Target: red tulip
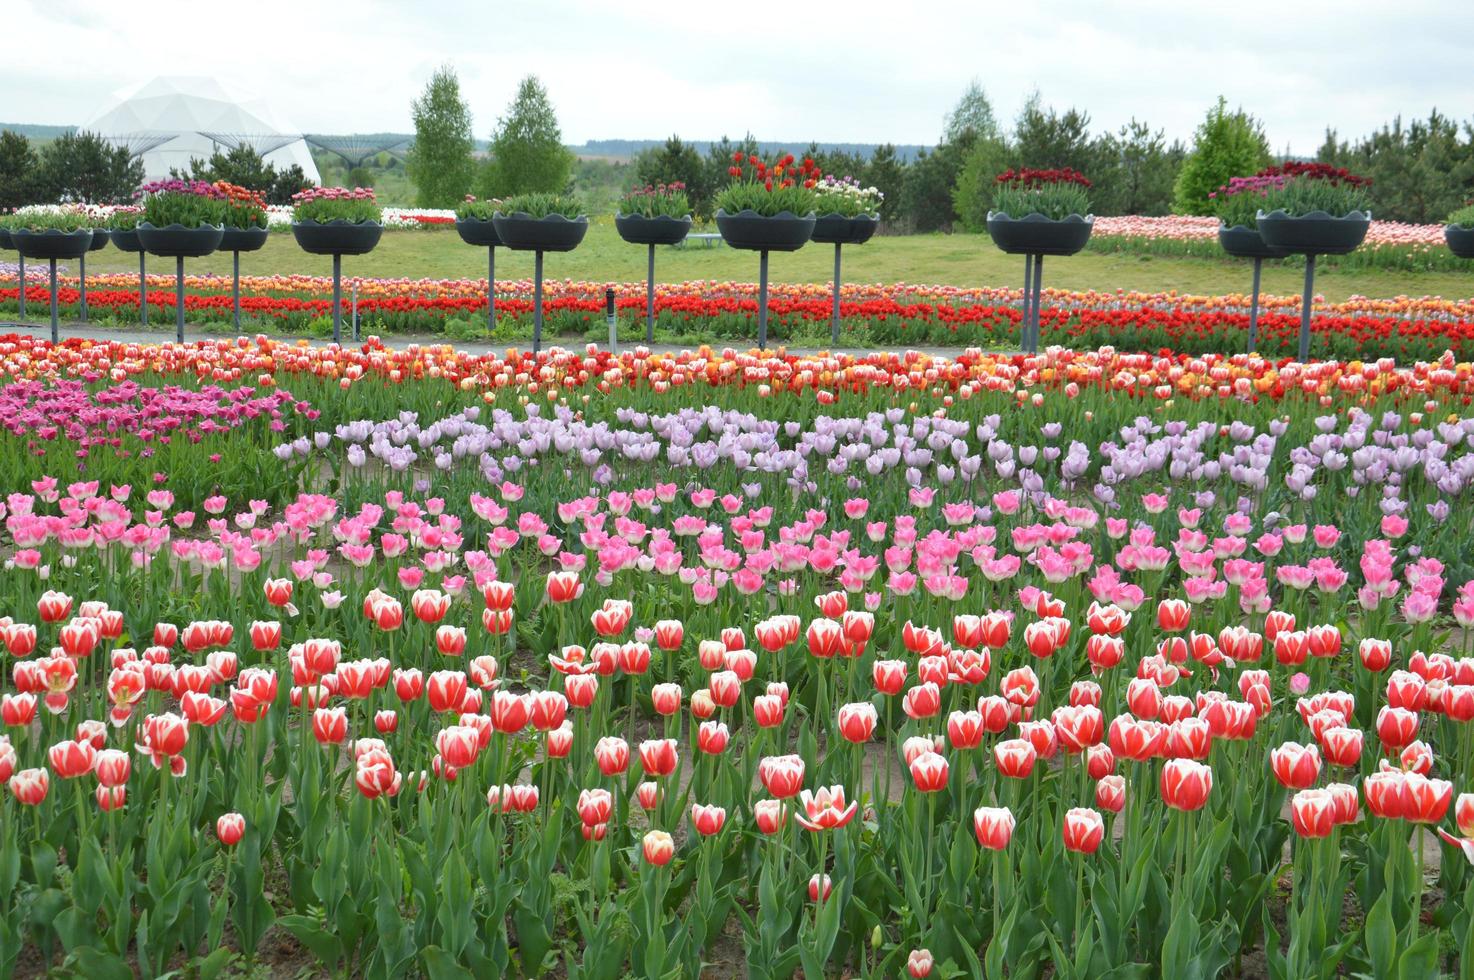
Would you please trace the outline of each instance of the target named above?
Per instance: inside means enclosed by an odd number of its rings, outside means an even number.
[[[758,775],[762,784],[773,797],[780,799],[786,799],[795,795],[801,790],[805,773],[805,764],[799,755],[784,755],[786,756],[765,757],[759,761]]]
[[[1064,817],[1062,837],[1065,848],[1069,851],[1092,854],[1099,848],[1104,836],[1104,823],[1101,815],[1097,810],[1076,807],[1067,811]]]
[[[92,770],[96,752],[91,742],[86,740],[66,740],[52,745],[48,750],[48,759],[53,771],[62,779],[70,779],[86,774]]]
[[[656,866],[665,866],[671,861],[674,855],[674,844],[670,834],[660,830],[651,830],[645,834],[642,843],[642,850],[645,860],[649,863]]]
[[[1157,609],[1157,627],[1168,632],[1180,632],[1186,629],[1189,623],[1191,612],[1190,606],[1181,599],[1165,599],[1158,602]]]
[[[816,903],[821,901],[821,894],[823,901],[828,901],[832,893],[833,885],[831,877],[826,874],[815,873],[810,879],[808,885],[808,893],[810,901]]]
[[[905,692],[902,706],[908,717],[918,720],[935,716],[939,712],[941,705],[940,689],[936,683],[928,681],[912,687]]]
[[[29,656],[35,649],[37,641],[37,631],[34,625],[15,623],[0,629],[0,636],[3,640],[9,653],[14,657],[21,658]]]
[[[583,594],[584,586],[577,572],[552,571],[548,573],[546,584],[546,594],[549,601],[558,604],[572,602]]]
[[[414,592],[411,598],[411,608],[417,618],[422,622],[430,624],[438,623],[447,614],[451,601],[451,597],[437,590],[431,589],[422,589]]]
[[[960,750],[975,749],[980,745],[985,731],[982,714],[977,711],[952,711],[948,719],[948,738],[952,748]]]
[[[900,693],[904,686],[907,675],[907,666],[905,662],[900,660],[876,660],[873,666],[873,682],[877,691],[888,696],[893,696]]]
[[[482,587],[482,592],[486,611],[503,612],[510,610],[515,600],[515,590],[513,585],[493,579]]]
[[[100,785],[95,788],[94,797],[100,810],[104,812],[112,812],[126,805],[127,793],[126,786],[121,785],[113,786]]]
[[[766,694],[753,697],[752,710],[754,723],[761,728],[772,728],[781,725],[784,720],[786,705],[782,697],[774,694]]]
[[[1095,792],[1095,798],[1096,806],[1102,810],[1118,813],[1124,808],[1125,802],[1126,785],[1124,777],[1117,775],[1106,775],[1097,781]]]
[[[1160,781],[1161,796],[1165,804],[1171,808],[1186,811],[1196,811],[1205,805],[1212,788],[1212,771],[1209,766],[1186,759],[1169,759],[1163,766]]]
[[[684,636],[683,624],[678,620],[661,620],[656,623],[654,630],[656,645],[663,651],[668,652],[678,650],[682,644]]]
[[[10,778],[8,785],[16,800],[22,805],[37,806],[45,799],[49,788],[49,776],[45,769],[34,768],[19,771]]]
[[[706,754],[718,755],[724,752],[728,745],[730,738],[729,730],[725,723],[713,720],[704,721],[698,726],[697,735],[697,748]]]
[[[840,706],[837,717],[837,725],[840,735],[849,742],[857,744],[869,741],[873,734],[878,720],[878,715],[874,705],[868,702],[858,702]]]
[[[911,760],[909,767],[916,788],[922,793],[937,792],[946,788],[950,768],[945,758],[937,752],[925,752]]]
[[[435,736],[435,748],[444,762],[458,770],[467,767],[475,761],[480,751],[480,735],[475,727],[455,725],[441,729]]]
[[[677,746],[674,739],[651,739],[640,742],[639,751],[642,768],[646,774],[655,777],[667,776],[675,771],[678,761]]]
[[[907,968],[908,974],[915,980],[924,980],[931,975],[934,959],[929,949],[922,948],[913,950],[908,954]]]
[[[843,786],[835,785],[811,791],[806,789],[800,792],[800,802],[803,813],[795,813],[795,818],[804,828],[814,832],[839,828],[847,825],[858,811],[858,803],[850,802],[847,806]]]
[[[1000,774],[1008,778],[1025,779],[1032,774],[1038,754],[1032,743],[1024,739],[1009,739],[997,743],[994,748],[995,761]]]
[[[725,822],[726,812],[723,807],[712,805],[705,805],[697,803],[692,805],[691,814],[691,822],[694,829],[704,836],[710,836],[720,832]]]
[[[717,706],[724,708],[730,708],[736,705],[741,699],[741,680],[734,671],[723,670],[712,674],[708,683],[708,692],[711,699]]]
[[[492,725],[496,732],[506,734],[516,733],[526,727],[531,716],[532,696],[515,694],[499,689],[492,694],[490,713]],[[561,724],[566,713],[566,698],[555,692],[540,692],[537,696],[540,700],[541,718],[547,723],[545,728],[553,728]]]
[[[1363,746],[1363,735],[1361,731],[1342,726],[1326,728],[1321,734],[1318,741],[1327,761],[1333,765],[1344,768],[1354,768],[1359,765]]]
[[[608,822],[612,813],[612,797],[609,791],[601,788],[581,790],[577,803],[577,812],[585,825],[603,824]]]
[[[1417,712],[1404,708],[1387,705],[1380,709],[1376,723],[1378,737],[1388,749],[1399,749],[1416,739],[1420,722],[1420,718]]]
[[[1372,815],[1387,819],[1405,819],[1410,811],[1411,801],[1408,789],[1408,775],[1401,770],[1389,769],[1371,773],[1362,781],[1362,790],[1366,799],[1368,810]]]
[[[1284,786],[1290,789],[1303,789],[1312,786],[1318,777],[1321,769],[1321,761],[1318,747],[1314,745],[1303,745],[1292,742],[1286,742],[1271,751],[1270,760],[1271,768],[1277,780]]]
[[[593,674],[564,676],[564,692],[569,701],[570,706],[577,708],[585,709],[591,706],[599,685],[598,676]]]
[[[245,830],[245,820],[241,814],[233,812],[222,814],[217,820],[216,829],[217,836],[223,845],[233,847],[243,838]]]
[[[786,825],[788,814],[787,806],[781,800],[765,799],[754,803],[754,822],[761,834],[768,835],[775,834]]]
[[[1408,772],[1406,776],[1407,811],[1405,819],[1418,823],[1437,823],[1442,821],[1453,799],[1453,784],[1448,781],[1428,778],[1416,772]]]
[[[266,600],[270,605],[280,607],[286,606],[291,602],[293,593],[293,583],[290,579],[282,578],[268,578],[263,583],[263,590]]]
[[[70,614],[73,606],[73,599],[64,593],[48,590],[41,595],[37,602],[38,615],[42,622],[49,623],[59,622]],[[41,795],[44,799],[44,788]]]
[[[591,623],[596,633],[605,637],[616,637],[623,633],[632,618],[633,606],[628,600],[606,599],[600,608],[591,613]],[[548,586],[550,599],[555,602],[571,600],[554,598],[552,575],[550,573]],[[572,574],[577,582],[577,573],[560,573],[565,575]]]
[[[466,630],[462,627],[447,624],[443,624],[437,627],[435,635],[435,642],[438,652],[446,656],[459,657],[464,653],[467,641]]]
[[[312,729],[314,738],[322,744],[337,744],[342,742],[347,734],[347,710],[338,706],[337,708],[319,708],[314,711],[312,717]]]
[[[1309,838],[1323,838],[1329,836],[1335,825],[1335,802],[1330,792],[1322,789],[1302,789],[1293,796],[1290,803],[1292,824],[1297,834]]]
[[[454,711],[459,712],[464,702],[468,686],[466,676],[462,671],[440,670],[432,673],[429,678],[427,687],[430,706],[433,711],[439,713]]]
[[[974,810],[973,825],[978,842],[982,847],[993,850],[1003,850],[1008,846],[1015,828],[1015,819],[1009,807],[997,807],[981,806]]]

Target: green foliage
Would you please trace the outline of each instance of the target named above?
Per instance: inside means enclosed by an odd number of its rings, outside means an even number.
[[[502,206],[502,202],[498,200],[482,200],[468,194],[465,199],[456,205],[455,212],[457,218],[463,220],[471,220],[488,221]]]
[[[1251,229],[1256,228],[1256,213],[1266,205],[1266,193],[1246,190],[1240,192],[1229,194],[1220,192],[1214,199],[1214,212],[1224,226],[1229,227],[1241,226]]]
[[[1446,223],[1469,229],[1474,227],[1474,204],[1470,204],[1451,212],[1448,216]]]
[[[557,214],[569,219],[576,219],[585,213],[580,201],[572,195],[557,193],[532,192],[510,196],[501,203],[498,212],[505,215],[521,212],[533,218],[542,218]]]
[[[44,201],[69,201],[101,204],[126,202],[131,199],[134,190],[144,179],[142,160],[132,158],[125,147],[115,146],[100,136],[86,131],[62,135],[44,146],[40,151],[35,183],[31,189],[36,197]]]
[[[1180,213],[1206,215],[1213,213],[1209,194],[1233,177],[1256,172],[1269,163],[1269,148],[1261,124],[1252,116],[1240,109],[1229,112],[1224,98],[1220,97],[1196,130],[1193,148],[1178,172],[1174,187],[1174,209]]]
[[[1093,160],[1089,169],[1094,185],[1093,198],[1097,213],[1116,215],[1164,215],[1170,212],[1173,199],[1173,183],[1187,153],[1180,141],[1167,145],[1163,130],[1152,131],[1147,123],[1134,118],[1115,134],[1104,134],[1096,140]]]
[[[635,180],[643,186],[682,184],[690,201],[690,210],[702,216],[710,216],[711,202],[716,185],[709,181],[707,170],[700,155],[692,145],[684,142],[676,135],[671,135],[659,149],[642,152],[634,162]]]
[[[740,181],[729,185],[716,195],[715,207],[729,214],[735,214],[747,209],[763,216],[774,216],[786,211],[801,217],[815,211],[818,198],[811,189],[798,185],[768,189],[762,184],[749,181]]]
[[[95,223],[82,209],[67,206],[45,205],[33,205],[20,208],[9,217],[8,225],[13,230],[44,231],[52,230],[68,232],[89,228]]]
[[[1090,195],[1087,188],[1071,183],[1046,183],[1029,186],[1002,182],[995,187],[992,209],[1018,219],[1037,212],[1056,221],[1072,215],[1084,216],[1090,212]]]
[[[817,199],[815,208],[818,215],[838,215],[849,218],[877,214],[883,198],[878,188],[863,185],[853,177],[843,178],[824,176],[814,187]]]
[[[947,143],[965,142],[975,139],[1000,139],[1001,135],[992,105],[978,79],[974,78],[947,117],[942,142]]]
[[[142,218],[142,209],[131,206],[123,206],[115,209],[109,216],[106,226],[111,230],[130,231],[135,229]]]
[[[691,214],[691,204],[683,186],[678,183],[673,185],[659,184],[634,189],[618,202],[618,213],[625,215],[642,215],[646,217],[664,216],[681,218]]]
[[[344,220],[352,223],[379,222],[382,217],[382,210],[373,191],[368,188],[356,187],[352,189],[340,188],[309,188],[294,196],[293,222],[327,223],[336,220]]]
[[[575,157],[563,144],[555,110],[544,88],[535,75],[523,79],[506,115],[500,119],[491,139],[491,158],[481,174],[481,196],[506,196],[531,192],[561,193],[567,191]]]
[[[1011,150],[1001,138],[977,140],[969,152],[952,195],[953,205],[963,227],[968,231],[981,232],[985,229],[987,212],[994,209],[997,174],[1008,167],[1015,157]]]
[[[1474,195],[1474,130],[1433,110],[1426,121],[1418,120],[1405,124],[1400,116],[1377,131],[1349,145],[1339,141],[1331,130],[1316,159],[1352,170],[1371,179],[1370,205],[1379,219],[1433,224]]]
[[[1303,216],[1316,211],[1324,212],[1334,217],[1343,217],[1354,211],[1368,211],[1369,192],[1367,187],[1304,176],[1290,178],[1281,187],[1269,189],[1262,200],[1261,210],[1267,212],[1279,209],[1292,216]]]
[[[0,131],[0,210],[7,211],[36,201],[35,185],[39,158],[27,137],[11,130]]]
[[[918,232],[951,230],[959,217],[954,201],[953,192],[968,156],[977,140],[970,136],[966,140],[940,143],[932,152],[921,154],[906,170],[900,198],[901,222],[907,230]]]
[[[1026,102],[1017,120],[1012,146],[1015,162],[1020,165],[1037,168],[1068,168],[1083,172],[1095,173],[1098,151],[1089,134],[1089,114],[1072,107],[1062,113],[1043,106],[1036,90]]]
[[[862,169],[860,177],[863,182],[878,189],[883,196],[880,208],[881,218],[886,221],[894,220],[899,214],[901,193],[905,180],[906,166],[899,158],[894,144],[887,143],[876,147]]]
[[[470,191],[475,174],[473,129],[470,108],[462,97],[457,75],[450,65],[436,69],[421,96],[411,105],[416,137],[408,155],[407,171],[417,190],[416,200],[420,207],[441,208],[452,207]]]
[[[289,204],[293,194],[311,185],[301,167],[295,164],[278,171],[274,164],[267,163],[251,144],[243,143],[224,152],[217,151],[207,160],[192,159],[187,173],[171,167],[171,178],[211,182],[223,181],[261,193],[268,204],[281,205]]]
[[[139,220],[160,228],[175,224],[188,228],[223,224],[225,215],[225,201],[218,197],[182,190],[166,190],[143,195],[142,204],[143,211]]]

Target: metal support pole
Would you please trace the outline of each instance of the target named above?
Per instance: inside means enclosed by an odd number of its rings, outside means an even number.
[[[54,345],[59,343],[58,305],[57,294],[56,259],[52,257],[49,261],[50,269],[50,309],[51,341]]]
[[[88,318],[87,290],[86,279],[86,255],[85,253],[79,257],[80,267],[80,292],[79,319],[85,323]]]
[[[1032,277],[1033,256],[1025,253],[1024,270],[1025,274],[1021,302],[1020,341],[1021,349],[1028,350],[1031,325],[1031,313],[1033,296]]]
[[[23,322],[26,317],[26,289],[27,285],[26,266],[26,258],[24,254],[18,251],[18,268],[20,288],[18,301],[19,311],[18,316]]]
[[[148,323],[148,304],[146,274],[146,252],[140,249],[139,254],[140,313],[140,325],[146,327]]]
[[[333,340],[335,344],[341,344],[341,254],[333,253]]]
[[[357,307],[358,299],[358,283],[356,277],[352,284],[351,301],[351,319],[350,317],[352,339],[355,344],[359,342],[359,319]]]
[[[768,313],[768,287],[769,265],[769,252],[765,249],[760,252],[759,326],[758,341],[759,349],[766,349]]]
[[[1257,330],[1261,284],[1262,258],[1256,256],[1253,260],[1252,292],[1249,326],[1248,350],[1251,354],[1255,350],[1257,343]]]
[[[178,343],[184,344],[185,318],[184,281],[184,256],[176,256],[176,338]]]
[[[1031,339],[1031,353],[1038,353],[1041,337],[1042,283],[1043,254],[1035,254],[1034,259],[1034,276],[1033,323]]]
[[[655,266],[655,244],[651,243],[648,246],[647,275],[646,332],[647,344],[653,343],[653,332],[655,297],[654,272]]]
[[[608,346],[610,354],[617,354],[617,324],[615,300],[615,290],[611,287],[607,287],[605,293],[605,299],[606,317],[609,335]]]
[[[495,246],[488,246],[488,269],[487,288],[488,310],[488,322],[487,327],[489,335],[494,334],[496,324],[495,319]]]
[[[543,322],[543,253],[540,249],[535,254],[535,284],[533,352],[535,356],[540,350],[541,337]]]
[[[1309,360],[1314,277],[1315,273],[1315,254],[1307,254],[1306,263],[1299,342],[1299,359],[1302,363]]]
[[[239,274],[240,253],[237,249],[232,252],[233,258],[233,324],[236,331],[240,330],[240,299]]]
[[[837,241],[834,246],[834,269],[832,286],[833,292],[833,299],[831,323],[831,346],[838,346],[839,338],[841,307],[841,260],[842,244]]]

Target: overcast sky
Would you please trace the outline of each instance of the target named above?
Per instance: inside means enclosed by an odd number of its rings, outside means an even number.
[[[973,77],[981,81],[1001,120],[1009,123],[1035,87],[1047,105],[1087,109],[1094,129],[1116,129],[1134,116],[1185,140],[1219,93],[1262,118],[1273,149],[1313,153],[1329,124],[1346,136],[1366,133],[1396,115],[1425,116],[1432,106],[1463,120],[1474,118],[1474,1],[1460,0],[1239,1],[1231,5],[1174,0],[1039,0],[1001,4],[984,2],[708,3],[703,0],[522,0],[518,2],[253,0],[228,4],[98,0],[8,0],[0,20],[12,41],[0,63],[0,122],[83,124],[106,104],[114,91],[159,75],[208,75],[261,97],[301,132],[411,131],[409,105],[437,64],[455,65],[481,137],[487,136],[525,73],[539,74],[555,102],[566,139],[739,136],[749,130],[764,140],[935,143],[951,106]]]

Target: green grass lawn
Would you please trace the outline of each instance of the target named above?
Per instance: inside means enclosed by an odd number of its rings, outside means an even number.
[[[1000,253],[984,235],[931,235],[881,237],[845,251],[844,278],[848,282],[913,283],[1021,287],[1022,259]],[[1249,263],[1230,259],[1174,258],[1087,253],[1045,262],[1045,286],[1075,289],[1166,291],[1207,294],[1248,292],[1251,276]],[[452,229],[387,231],[374,253],[343,259],[344,275],[390,278],[485,277],[486,251],[463,244]],[[1334,302],[1355,294],[1375,297],[1438,295],[1463,298],[1474,286],[1474,273],[1367,270],[1345,271],[1332,267],[1318,271],[1316,290]],[[583,244],[572,253],[547,255],[544,274],[550,279],[641,282],[645,274],[645,248],[624,243],[608,218],[592,226]],[[696,279],[756,281],[759,261],[755,253],[696,244],[682,249],[663,247],[657,250],[657,276],[660,281],[675,282]],[[262,252],[242,255],[242,274],[331,274],[331,259],[302,253],[289,233],[273,234]],[[828,245],[811,244],[796,253],[772,255],[770,267],[774,282],[829,282],[834,254]],[[1275,294],[1298,295],[1302,287],[1303,265],[1281,264],[1264,268],[1264,291]],[[532,277],[533,255],[497,249],[497,279]],[[108,248],[89,257],[89,271],[136,272],[136,256]],[[228,252],[186,262],[188,272],[229,274],[231,262]],[[149,271],[163,274],[173,270],[167,259],[149,259]]]

